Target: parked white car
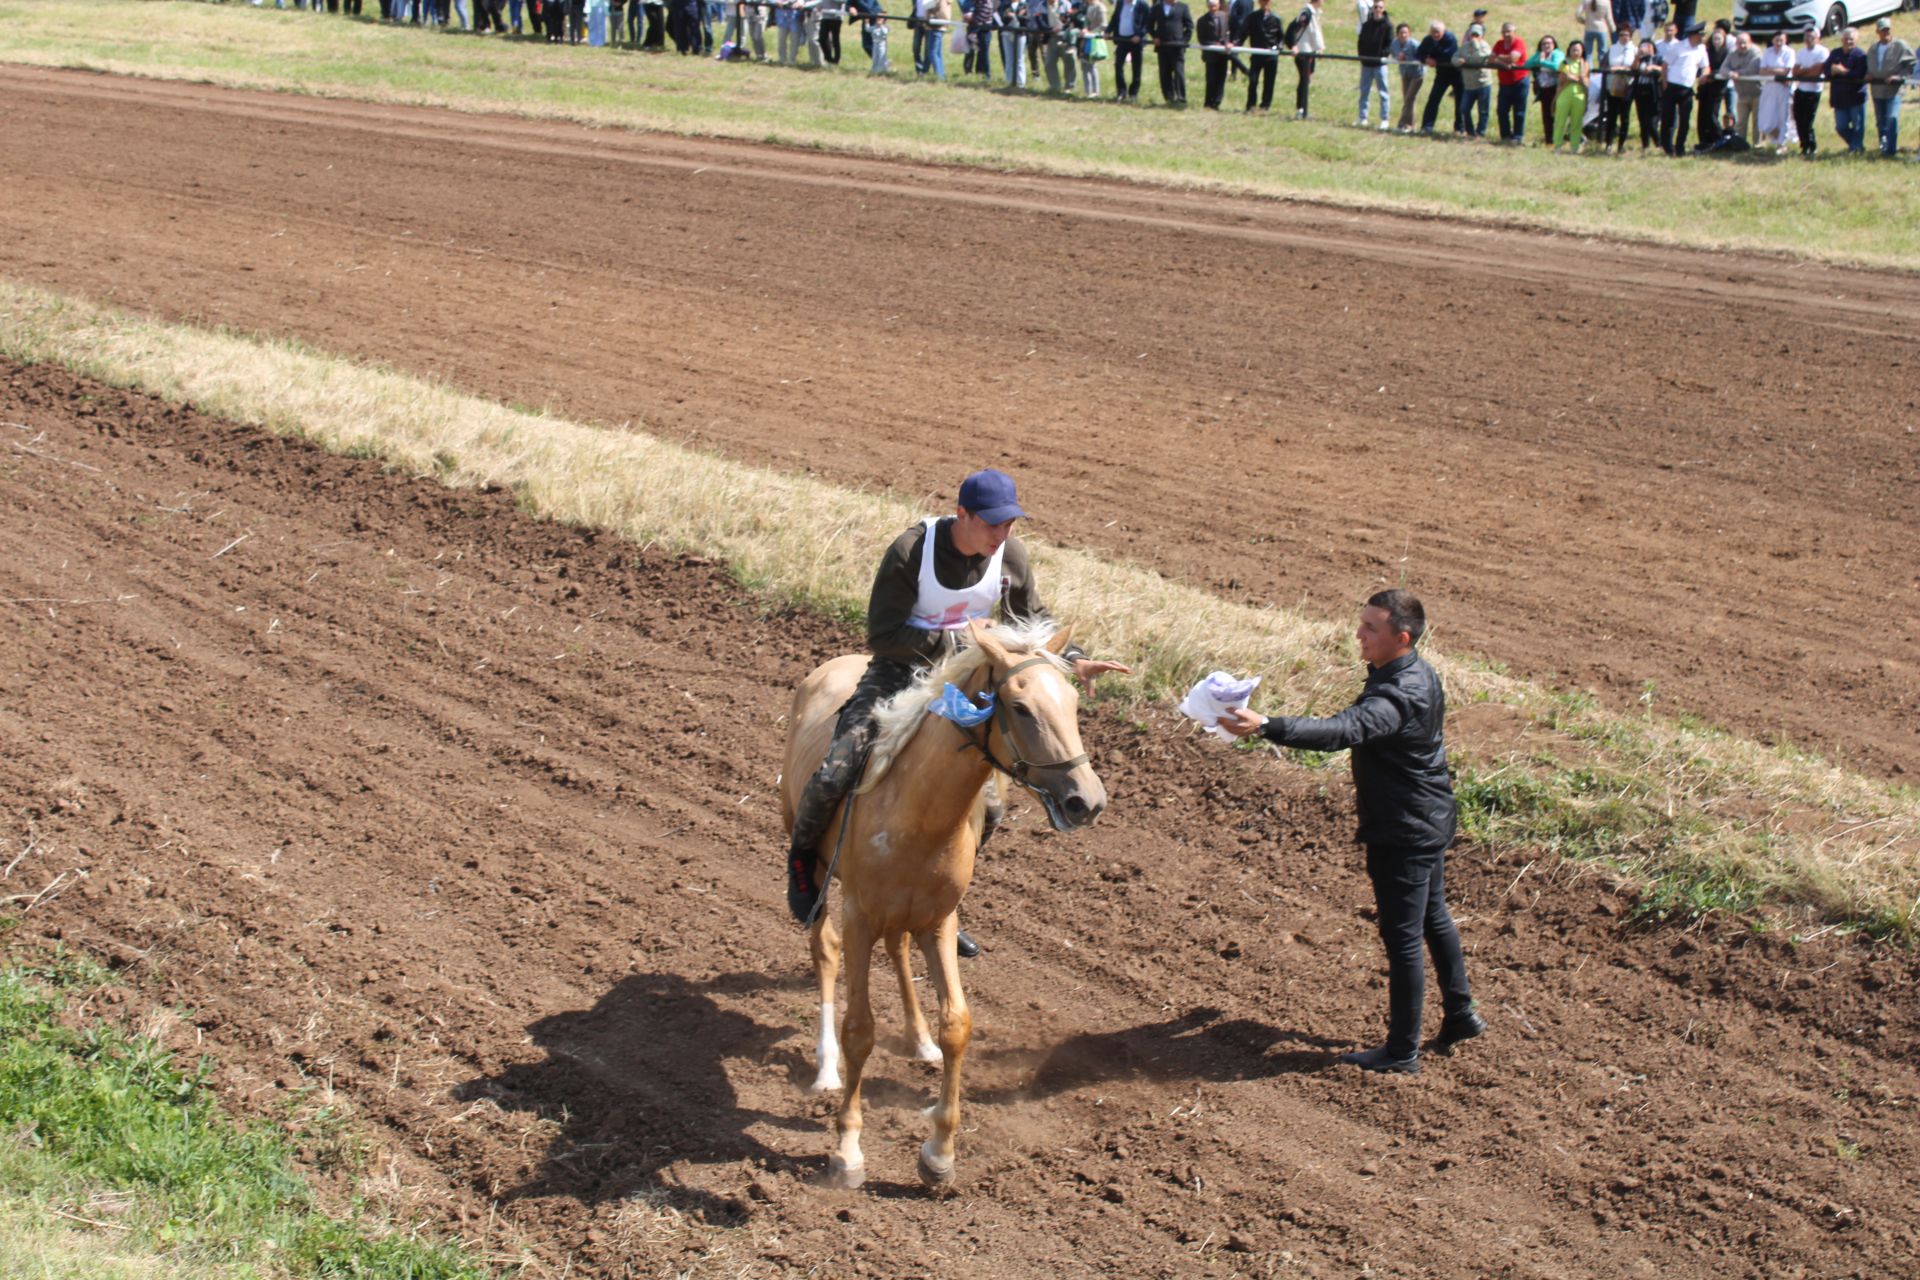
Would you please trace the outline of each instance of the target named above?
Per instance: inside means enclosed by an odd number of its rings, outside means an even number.
[[[1825,34],[1831,35],[1848,26],[1864,28],[1878,17],[1914,7],[1916,0],[1734,0],[1733,21],[1736,30],[1747,31],[1764,38],[1781,29],[1795,34],[1817,24]]]

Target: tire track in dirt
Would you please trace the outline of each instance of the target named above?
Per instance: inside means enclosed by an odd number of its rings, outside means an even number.
[[[869,1113],[870,1189],[848,1196],[809,1185],[829,1150],[827,1106],[803,1096],[812,1031],[803,946],[780,906],[775,770],[791,683],[852,638],[819,620],[744,604],[719,569],[525,519],[505,493],[455,493],[45,369],[0,368],[0,421],[37,451],[0,453],[0,599],[9,635],[0,667],[0,837],[41,840],[9,883],[35,888],[63,869],[87,876],[20,920],[14,940],[62,939],[110,957],[138,993],[192,1010],[178,1047],[218,1053],[229,1098],[269,1118],[302,1082],[326,1083],[368,1131],[414,1208],[454,1231],[578,1277],[713,1271],[984,1276],[1051,1274],[1726,1275],[1897,1273],[1920,1245],[1911,1168],[1920,1080],[1914,960],[1828,936],[1799,946],[1737,925],[1643,929],[1601,880],[1461,849],[1451,875],[1475,978],[1496,1033],[1414,1080],[1376,1081],[1327,1066],[1332,1054],[1376,1034],[1385,998],[1344,780],[1194,740],[1160,712],[1092,707],[1087,734],[1114,806],[1092,833],[1063,839],[1021,807],[984,862],[966,913],[994,949],[966,972],[978,1022],[958,1196],[929,1201],[911,1183],[930,1071],[882,1052]]]
[[[1104,183],[976,172],[554,124],[3,68],[12,125],[0,143],[16,192],[0,205],[0,272],[158,314],[285,335],[595,422],[629,422],[746,460],[944,500],[956,473],[985,460],[1018,470],[1044,536],[1151,565],[1231,597],[1339,613],[1377,584],[1409,581],[1436,603],[1440,643],[1633,705],[1642,697],[1760,737],[1778,733],[1883,775],[1920,767],[1920,669],[1903,657],[1920,643],[1913,559],[1920,383],[1911,347],[1920,301],[1907,278]]]

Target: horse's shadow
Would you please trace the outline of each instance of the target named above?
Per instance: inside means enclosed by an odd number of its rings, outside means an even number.
[[[691,1155],[704,1165],[749,1161],[770,1169],[800,1169],[792,1154],[767,1146],[750,1131],[758,1125],[815,1134],[820,1125],[798,1105],[779,1115],[743,1105],[728,1074],[730,1062],[784,1062],[789,1077],[800,1078],[806,1066],[792,1048],[779,1046],[794,1033],[792,1025],[766,1025],[715,998],[810,984],[797,974],[789,981],[751,973],[726,974],[701,983],[668,973],[634,975],[618,982],[589,1009],[549,1015],[527,1027],[532,1043],[546,1055],[540,1061],[514,1065],[456,1086],[455,1096],[466,1101],[488,1100],[504,1110],[528,1112],[559,1127],[544,1157],[525,1182],[502,1193],[504,1200],[564,1195],[590,1205],[647,1194],[711,1224],[736,1225],[748,1216],[746,1204],[671,1180],[664,1170]]]
[[[557,1126],[547,1151],[524,1182],[501,1193],[503,1200],[563,1196],[591,1206],[646,1195],[714,1225],[739,1225],[750,1213],[746,1203],[680,1182],[666,1171],[679,1160],[715,1165],[749,1162],[769,1171],[812,1177],[822,1164],[820,1118],[801,1102],[811,1063],[790,1042],[793,1026],[764,1024],[720,1000],[778,989],[811,990],[810,978],[738,973],[696,982],[671,973],[625,977],[588,1009],[549,1015],[526,1028],[544,1057],[459,1084],[454,1096],[534,1115]],[[1162,1022],[1072,1037],[1048,1048],[994,1050],[991,1075],[1015,1077],[1007,1083],[967,1092],[973,1104],[1015,1103],[1117,1081],[1177,1082],[1246,1080],[1323,1068],[1344,1045],[1202,1008]],[[779,1065],[793,1105],[771,1113],[744,1104],[728,1074],[743,1062]],[[875,1106],[917,1107],[931,1100],[931,1091],[877,1073],[869,1077],[868,1099]],[[755,1135],[755,1127],[791,1132],[800,1139],[774,1148]]]

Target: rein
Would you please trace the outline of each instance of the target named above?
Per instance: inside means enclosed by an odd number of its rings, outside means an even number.
[[[1035,794],[1042,794],[1028,776],[1032,771],[1069,770],[1089,761],[1090,755],[1084,752],[1064,760],[1045,762],[1030,761],[1023,756],[1018,739],[1009,723],[1002,723],[1002,735],[1012,757],[1011,765],[1000,760],[990,749],[991,724],[1003,715],[1006,704],[1001,693],[1014,676],[1032,666],[1051,663],[1051,658],[1044,656],[1034,656],[1012,666],[994,686],[992,692],[994,701],[992,716],[982,728],[978,738],[968,729],[955,724],[964,739],[957,751],[975,750],[994,768]]]

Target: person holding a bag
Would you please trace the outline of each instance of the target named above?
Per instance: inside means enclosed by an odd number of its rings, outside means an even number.
[[[1605,63],[1602,147],[1616,146],[1616,154],[1623,153],[1630,127],[1632,72],[1638,54],[1631,28],[1623,26],[1617,30],[1614,42],[1606,50]]]
[[[1533,92],[1540,106],[1543,125],[1543,142],[1550,146],[1554,144],[1556,125],[1556,99],[1563,80],[1563,55],[1558,46],[1557,38],[1550,33],[1540,37],[1531,56],[1521,65],[1533,75]],[[1586,101],[1585,85],[1580,95],[1583,108]],[[1520,122],[1520,133],[1524,135],[1524,118]]]
[[[1105,33],[1107,17],[1105,6],[1101,0],[1087,0],[1084,5],[1076,8],[1075,24],[1080,34],[1080,64],[1083,94],[1088,99],[1096,99],[1101,95],[1100,64],[1109,58]]]

